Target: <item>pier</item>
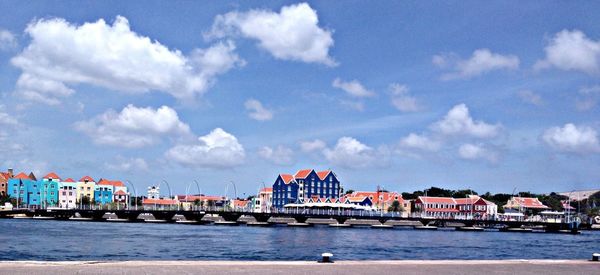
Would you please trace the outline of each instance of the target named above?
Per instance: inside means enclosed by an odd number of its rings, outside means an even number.
[[[417,229],[435,230],[439,228],[454,228],[460,231],[472,231],[499,230],[505,232],[531,232],[535,231],[540,232],[577,234],[581,228],[575,223],[535,221],[527,221],[464,219],[453,219],[418,217],[403,217],[395,213],[384,213],[362,211],[291,209],[282,212],[270,213],[239,211],[229,211],[221,209],[191,210],[100,210],[78,209],[17,209],[8,211],[0,211],[0,218],[23,218],[69,220],[77,221],[120,222],[175,223],[200,224],[214,222],[215,224],[230,225],[246,224],[250,226],[269,226],[277,224],[286,224],[290,226],[306,227],[318,224],[328,224],[332,227],[368,226],[381,229],[399,226],[411,226]]]

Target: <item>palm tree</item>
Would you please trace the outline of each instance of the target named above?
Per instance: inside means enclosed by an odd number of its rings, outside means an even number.
[[[404,212],[404,208],[403,207],[398,200],[394,200],[391,206],[388,207],[388,212]]]

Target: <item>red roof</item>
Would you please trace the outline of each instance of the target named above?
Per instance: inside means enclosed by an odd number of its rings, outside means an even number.
[[[80,182],[84,182],[86,181],[91,182],[95,182],[94,179],[89,176],[85,176],[83,177],[78,181]]]
[[[550,208],[542,204],[537,198],[521,197],[514,197],[513,199],[516,204],[521,207],[528,208],[546,209]]]
[[[61,180],[61,179],[56,173],[52,172],[48,173],[45,177],[44,175],[43,179],[56,179]]]
[[[113,194],[116,195],[127,195],[127,193],[126,193],[122,190],[118,190],[118,191]]]
[[[240,207],[242,208],[247,206],[249,202],[248,200],[234,200],[234,207]]]
[[[30,179],[28,175],[23,172],[19,173],[18,175],[14,176],[14,178],[21,179]]]
[[[159,205],[176,205],[177,203],[177,201],[176,200],[168,199],[144,199],[142,203],[143,204],[152,205],[156,204]]]
[[[282,178],[285,184],[288,184],[292,182],[294,178],[295,177],[289,174],[280,174],[280,175]]]
[[[327,176],[327,174],[328,176],[330,172],[331,174],[331,170],[327,170],[323,171],[317,172],[317,174],[320,180],[324,180]]]
[[[299,179],[304,179],[311,173],[312,169],[306,169],[302,170],[299,170],[294,176],[294,178]]]
[[[0,176],[1,174],[3,178],[8,179],[10,178],[10,174],[7,172],[0,172]]]
[[[71,178],[67,178],[67,179],[62,182],[76,182]]]
[[[456,204],[456,202],[454,198],[448,197],[431,197],[419,196],[417,200],[424,204],[438,203],[447,204]]]
[[[349,197],[369,197],[373,203],[374,204],[380,203],[380,199],[381,197],[381,202],[386,203],[390,203],[394,201],[394,200],[398,200],[401,204],[403,202],[403,198],[402,198],[401,194],[400,194],[396,192],[385,192],[379,191],[381,192],[371,191],[357,191],[348,196]]]
[[[273,188],[271,187],[266,187],[261,189],[260,189],[259,193],[271,193],[273,192]]]
[[[101,179],[98,183],[98,185],[110,185],[116,187],[124,187],[124,184],[120,181],[113,181],[105,179]]]
[[[186,199],[186,195],[177,195],[177,199],[182,202],[194,202],[195,200],[206,201],[217,201],[224,200],[225,198],[221,196],[200,195],[187,195],[187,197]]]

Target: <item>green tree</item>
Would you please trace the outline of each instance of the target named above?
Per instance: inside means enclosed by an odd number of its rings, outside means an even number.
[[[345,194],[350,194],[356,192],[352,189],[347,189],[349,190],[346,190]]]
[[[388,212],[404,212],[404,208],[403,207],[398,200],[394,200],[392,204],[388,207]]]

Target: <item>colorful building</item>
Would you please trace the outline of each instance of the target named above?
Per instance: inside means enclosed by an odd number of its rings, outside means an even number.
[[[364,206],[372,206],[375,210],[383,212],[388,212],[388,210],[394,203],[394,201],[398,201],[399,205],[403,208],[404,212],[410,209],[406,209],[404,200],[401,194],[396,192],[391,192],[377,189],[377,191],[356,191],[352,193],[344,195],[342,201],[349,200],[354,204],[356,204]],[[366,197],[370,200],[365,200]]]
[[[59,186],[61,179],[56,173],[52,172],[42,177],[41,187],[40,191],[42,200],[41,205],[42,208],[53,207],[58,207],[59,203]]]
[[[59,183],[58,198],[60,208],[71,209],[77,207],[77,183],[71,178],[67,178],[67,179]]]
[[[178,202],[177,200],[171,199],[149,199],[146,198],[142,201],[142,205],[144,209],[149,210],[168,210],[177,208]]]
[[[39,208],[41,204],[40,193],[40,184],[33,173],[31,173],[28,175],[22,172],[12,178],[8,179],[8,187],[7,191],[10,196],[15,199],[17,203],[17,207],[35,208]]]
[[[285,204],[294,203],[302,203],[306,200],[313,197],[324,198],[329,198],[333,200],[338,199],[343,191],[342,187],[336,176],[331,170],[327,170],[318,172],[312,169],[306,169],[297,171],[295,175],[285,174],[279,174],[273,185],[273,208],[282,209]]]
[[[13,177],[13,171],[12,169],[8,169],[7,172],[0,172],[0,197],[8,195],[7,191],[8,189],[8,180]]]
[[[522,213],[529,212],[537,212],[550,209],[550,208],[542,203],[538,198],[522,197],[513,197],[506,202],[508,203],[503,206],[504,209],[512,209]]]
[[[111,181],[105,180],[106,179],[102,179],[95,185],[94,196],[94,200],[95,204],[109,204],[113,202],[113,199],[114,187]]]
[[[272,205],[272,201],[273,189],[272,187],[267,187],[260,189],[258,195],[254,198],[253,203],[253,212],[264,213],[270,213]]]
[[[94,195],[96,182],[95,183],[94,179],[89,176],[84,176],[78,181],[77,186],[77,199],[80,205],[83,203],[84,198],[88,199],[90,203],[92,203],[94,199]]]

